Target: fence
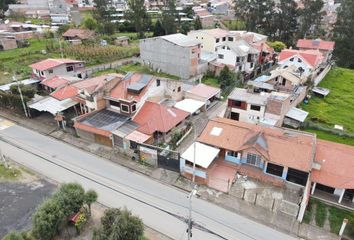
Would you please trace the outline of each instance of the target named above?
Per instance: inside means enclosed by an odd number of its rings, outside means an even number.
[[[86,70],[86,76],[90,77],[93,73],[100,71],[102,71],[110,69],[114,69],[124,65],[130,64],[134,62],[132,59],[129,59],[125,60],[121,60],[107,64],[103,64],[91,67],[88,67]]]
[[[306,121],[300,126],[303,128],[310,128],[312,129],[319,130],[332,134],[343,137],[353,138],[354,140],[354,134],[352,134],[339,130],[334,129],[317,124],[311,121]]]
[[[330,70],[332,66],[330,63],[329,65],[327,65],[325,69],[317,76],[315,78],[313,82],[314,82],[314,86],[316,86],[320,83]]]
[[[137,146],[138,154],[141,161],[145,162],[150,165],[157,167],[166,169],[177,172],[180,172],[180,154],[177,152],[167,149],[161,148],[156,146],[145,144],[140,144],[140,142]]]

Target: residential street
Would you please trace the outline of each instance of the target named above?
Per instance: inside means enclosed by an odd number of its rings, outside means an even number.
[[[183,218],[188,216],[188,203],[187,194],[175,188],[165,185],[106,160],[90,154],[61,142],[19,126],[6,123],[4,126],[0,127],[0,148],[3,154],[49,178],[59,182],[79,182],[87,189],[92,188],[99,193],[99,202],[110,207],[121,207],[125,206],[141,217],[146,225],[174,239],[187,239],[186,228]],[[202,230],[193,229],[193,239],[233,239],[241,240],[260,239],[264,240],[283,239],[295,239],[297,238],[282,233],[200,199],[193,198],[193,218],[196,224],[212,232],[212,233]]]

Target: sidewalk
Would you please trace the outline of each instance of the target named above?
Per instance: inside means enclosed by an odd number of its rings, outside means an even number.
[[[0,117],[6,118],[14,122],[27,128],[32,129],[45,135],[50,136],[91,153],[110,160],[135,171],[153,178],[161,182],[178,188],[185,191],[191,191],[192,183],[178,173],[159,168],[155,168],[147,165],[143,165],[139,162],[131,160],[128,156],[114,149],[86,141],[59,129],[53,122],[49,122],[45,119],[34,118],[36,119],[26,119],[20,115],[5,109],[0,109]],[[288,233],[294,235],[307,239],[320,240],[327,240],[338,239],[338,236],[325,231],[319,228],[305,224],[298,223],[295,218],[288,215],[280,211],[273,212],[259,206],[250,203],[230,194],[225,194],[211,189],[204,186],[198,186],[198,196],[203,199],[224,207],[224,208],[255,220],[263,224]]]

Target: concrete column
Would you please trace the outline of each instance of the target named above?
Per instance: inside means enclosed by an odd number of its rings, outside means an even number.
[[[287,176],[288,171],[288,167],[284,167],[283,169],[282,178],[285,180]]]
[[[264,165],[263,172],[266,173],[267,166],[268,162],[266,161],[265,160]]]
[[[318,183],[314,182],[311,190],[311,195],[313,195],[315,191],[316,185]]]
[[[338,203],[341,203],[342,200],[345,192],[345,188],[344,190],[343,188],[339,198]]]

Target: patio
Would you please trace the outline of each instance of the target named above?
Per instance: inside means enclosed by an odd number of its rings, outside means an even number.
[[[218,160],[214,161],[211,167],[210,166],[207,172],[208,176],[208,180],[207,185],[210,187],[223,192],[227,193],[229,192],[231,187],[234,182],[236,177],[237,167],[236,165],[228,163],[225,161],[221,160]]]
[[[310,196],[312,197],[321,200],[331,205],[336,206],[342,208],[348,209],[349,210],[354,211],[354,202],[350,201],[349,199],[343,198],[342,202],[340,203],[338,203],[339,198],[340,197],[333,194],[322,191],[318,189],[316,189],[313,195]]]

